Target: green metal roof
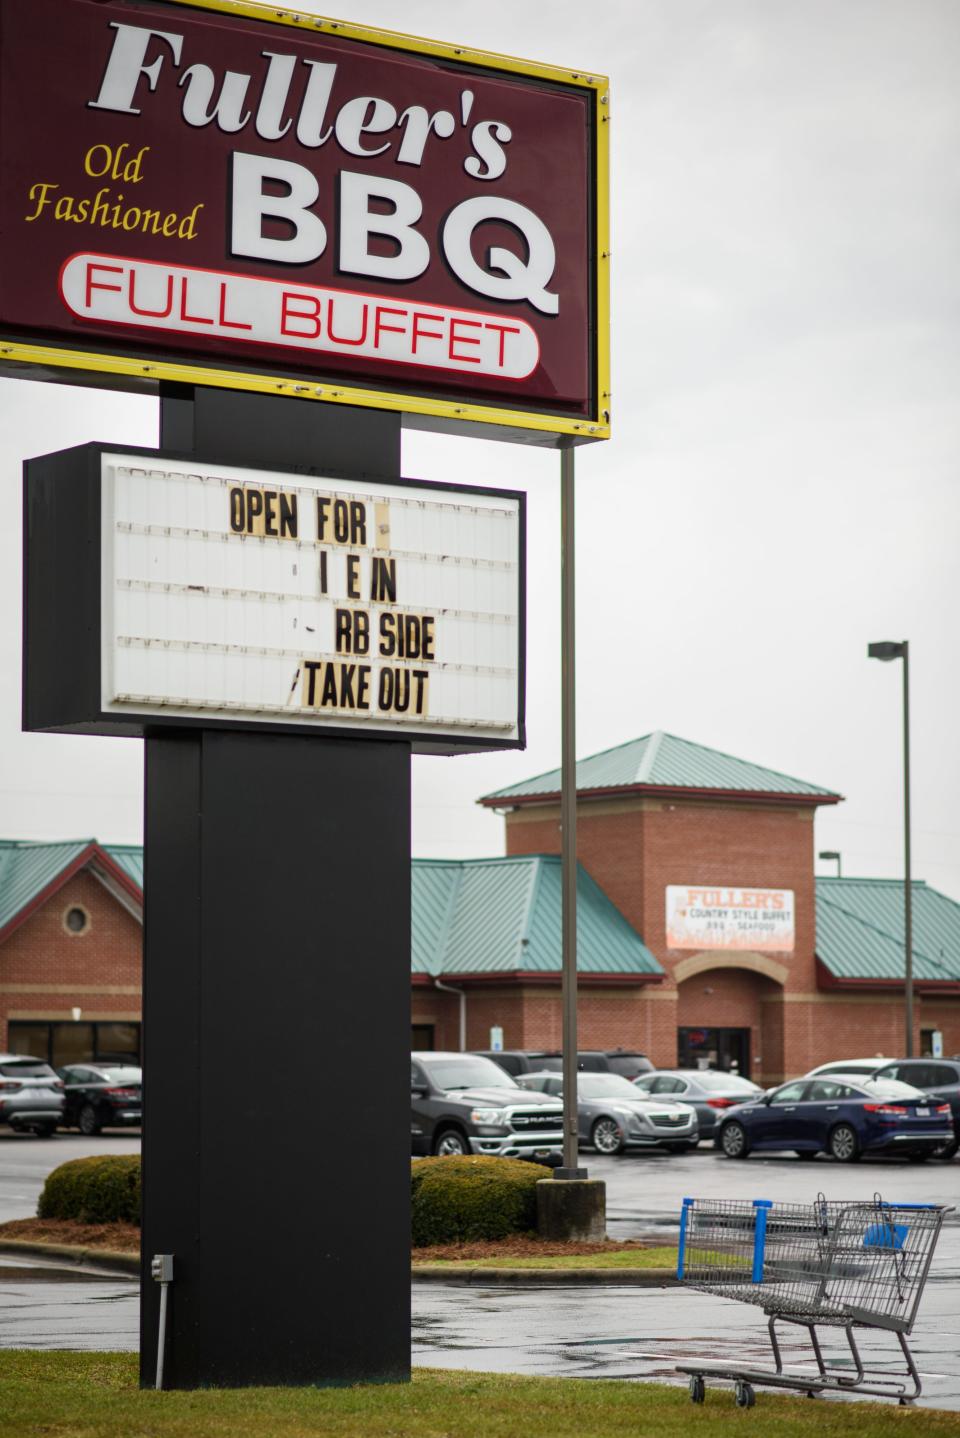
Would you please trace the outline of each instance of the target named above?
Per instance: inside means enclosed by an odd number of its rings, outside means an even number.
[[[577,762],[577,791],[632,788],[684,789],[794,796],[834,803],[841,797],[834,792],[661,731],[657,731]],[[556,769],[485,796],[479,802],[491,806],[507,802],[555,795],[560,792],[561,770]]]
[[[91,845],[90,839],[57,843],[35,843],[20,841],[0,840],[0,932]]]
[[[117,865],[142,891],[143,885],[143,845],[117,845],[107,844],[101,846]]]
[[[4,931],[29,905],[75,863],[91,846],[102,849],[142,891],[143,880],[142,846],[98,846],[94,838],[61,842],[41,842],[0,840],[0,934]]]
[[[561,862],[557,856],[525,856],[484,860],[412,860],[412,972],[431,975],[521,971],[560,973]],[[0,932],[93,845],[103,850],[142,891],[143,882],[143,848],[135,845],[96,845],[95,839],[50,844],[0,840]],[[579,969],[585,973],[661,974],[663,970],[625,918],[581,867],[578,872]]]
[[[832,976],[840,980],[904,980],[904,886],[900,880],[825,878],[816,879],[817,921],[817,954]],[[912,890],[914,980],[960,983],[960,905],[921,881],[913,881]]]
[[[534,855],[484,860],[414,860],[412,868],[412,971],[434,977],[472,973],[561,972],[561,877],[559,856]],[[629,923],[581,866],[577,886],[578,924],[578,966],[581,973],[661,974],[663,970]]]

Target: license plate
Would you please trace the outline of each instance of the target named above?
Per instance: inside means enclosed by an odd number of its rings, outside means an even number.
[[[930,1117],[930,1107],[918,1107],[917,1112],[918,1117]]]

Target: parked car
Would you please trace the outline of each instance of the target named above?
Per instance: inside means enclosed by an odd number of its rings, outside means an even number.
[[[840,1162],[852,1162],[866,1153],[902,1153],[912,1158],[924,1159],[953,1139],[953,1123],[949,1103],[939,1104],[911,1086],[892,1079],[825,1077],[791,1081],[725,1113],[715,1143],[728,1158],[745,1158],[751,1151],[792,1149],[804,1158],[825,1150]]]
[[[65,1108],[61,1122],[64,1127],[77,1128],[85,1135],[91,1136],[99,1133],[103,1127],[138,1126],[142,1124],[142,1071],[140,1067],[125,1065],[91,1065],[67,1065],[57,1071],[65,1086]]]
[[[490,1050],[486,1051],[472,1051],[479,1056],[488,1058],[513,1077],[532,1071],[540,1071],[545,1065],[547,1060],[552,1060],[560,1057],[556,1051]]]
[[[640,1075],[653,1071],[654,1066],[647,1056],[640,1052],[618,1048],[614,1050],[600,1051],[585,1051],[578,1053],[578,1069],[586,1073],[599,1072],[619,1075],[631,1081]]]
[[[712,1070],[698,1070],[675,1069],[659,1071],[636,1078],[633,1085],[640,1091],[656,1097],[691,1105],[697,1113],[700,1139],[714,1138],[723,1112],[762,1093],[762,1089],[755,1083],[738,1075]]]
[[[695,1110],[690,1106],[643,1094],[630,1081],[611,1073],[580,1073],[577,1082],[579,1139],[605,1155],[619,1154],[628,1148],[663,1147],[673,1152],[685,1152],[695,1147],[700,1138]],[[525,1087],[562,1098],[563,1076],[548,1070],[538,1074],[523,1075],[518,1082]]]
[[[953,1138],[936,1156],[940,1158],[953,1158],[960,1146],[960,1057],[949,1059],[915,1058],[885,1061],[877,1068],[875,1076],[879,1078],[891,1078],[913,1085],[939,1101],[950,1103],[955,1133]]]
[[[554,1097],[522,1089],[511,1076],[485,1056],[469,1053],[422,1051],[411,1054],[411,1086],[412,1108],[411,1142],[413,1153],[441,1155],[476,1154],[532,1159],[557,1165],[563,1157],[562,1105]]]
[[[834,1060],[811,1069],[804,1077],[811,1078],[821,1076],[829,1076],[840,1074],[852,1076],[871,1077],[882,1067],[891,1061],[885,1057],[876,1055],[870,1058],[859,1058],[847,1060]]]
[[[24,1055],[0,1054],[0,1125],[6,1124],[15,1132],[31,1131],[41,1137],[51,1137],[61,1121],[64,1108],[64,1085],[47,1061]]]
[[[639,1075],[653,1070],[653,1065],[643,1053],[623,1049],[605,1051],[580,1051],[577,1056],[579,1072],[606,1072],[620,1074],[631,1080]],[[514,1077],[527,1072],[561,1071],[563,1059],[561,1050],[543,1051],[506,1050],[502,1051],[476,1051],[498,1063]]]

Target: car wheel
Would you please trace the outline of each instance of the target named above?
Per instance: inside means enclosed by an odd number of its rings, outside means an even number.
[[[80,1110],[78,1118],[78,1127],[81,1133],[86,1136],[94,1136],[100,1133],[101,1127],[95,1108],[87,1102]]]
[[[950,1160],[954,1158],[960,1148],[960,1141],[956,1140],[947,1143],[936,1150],[933,1156],[940,1160]]]
[[[721,1130],[719,1142],[723,1152],[728,1158],[737,1159],[744,1159],[748,1155],[750,1147],[746,1132],[742,1124],[736,1121],[730,1121],[724,1125]]]
[[[840,1123],[832,1130],[829,1137],[829,1152],[834,1159],[839,1162],[854,1162],[860,1158],[860,1147],[856,1132],[850,1124]]]
[[[459,1130],[452,1128],[447,1128],[440,1131],[435,1137],[433,1147],[433,1153],[437,1156],[467,1156],[470,1151],[468,1143],[465,1137]]]
[[[618,1123],[612,1117],[600,1117],[593,1125],[591,1131],[591,1143],[600,1154],[609,1156],[621,1153],[624,1147],[622,1131]]]

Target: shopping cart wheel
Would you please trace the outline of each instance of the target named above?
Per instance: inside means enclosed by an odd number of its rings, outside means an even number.
[[[703,1377],[699,1375],[692,1375],[689,1380],[689,1392],[691,1401],[696,1404],[702,1404],[705,1400],[705,1382]]]
[[[743,1408],[751,1407],[755,1405],[755,1393],[751,1384],[745,1381],[737,1381],[735,1388],[735,1401],[737,1406]]]

